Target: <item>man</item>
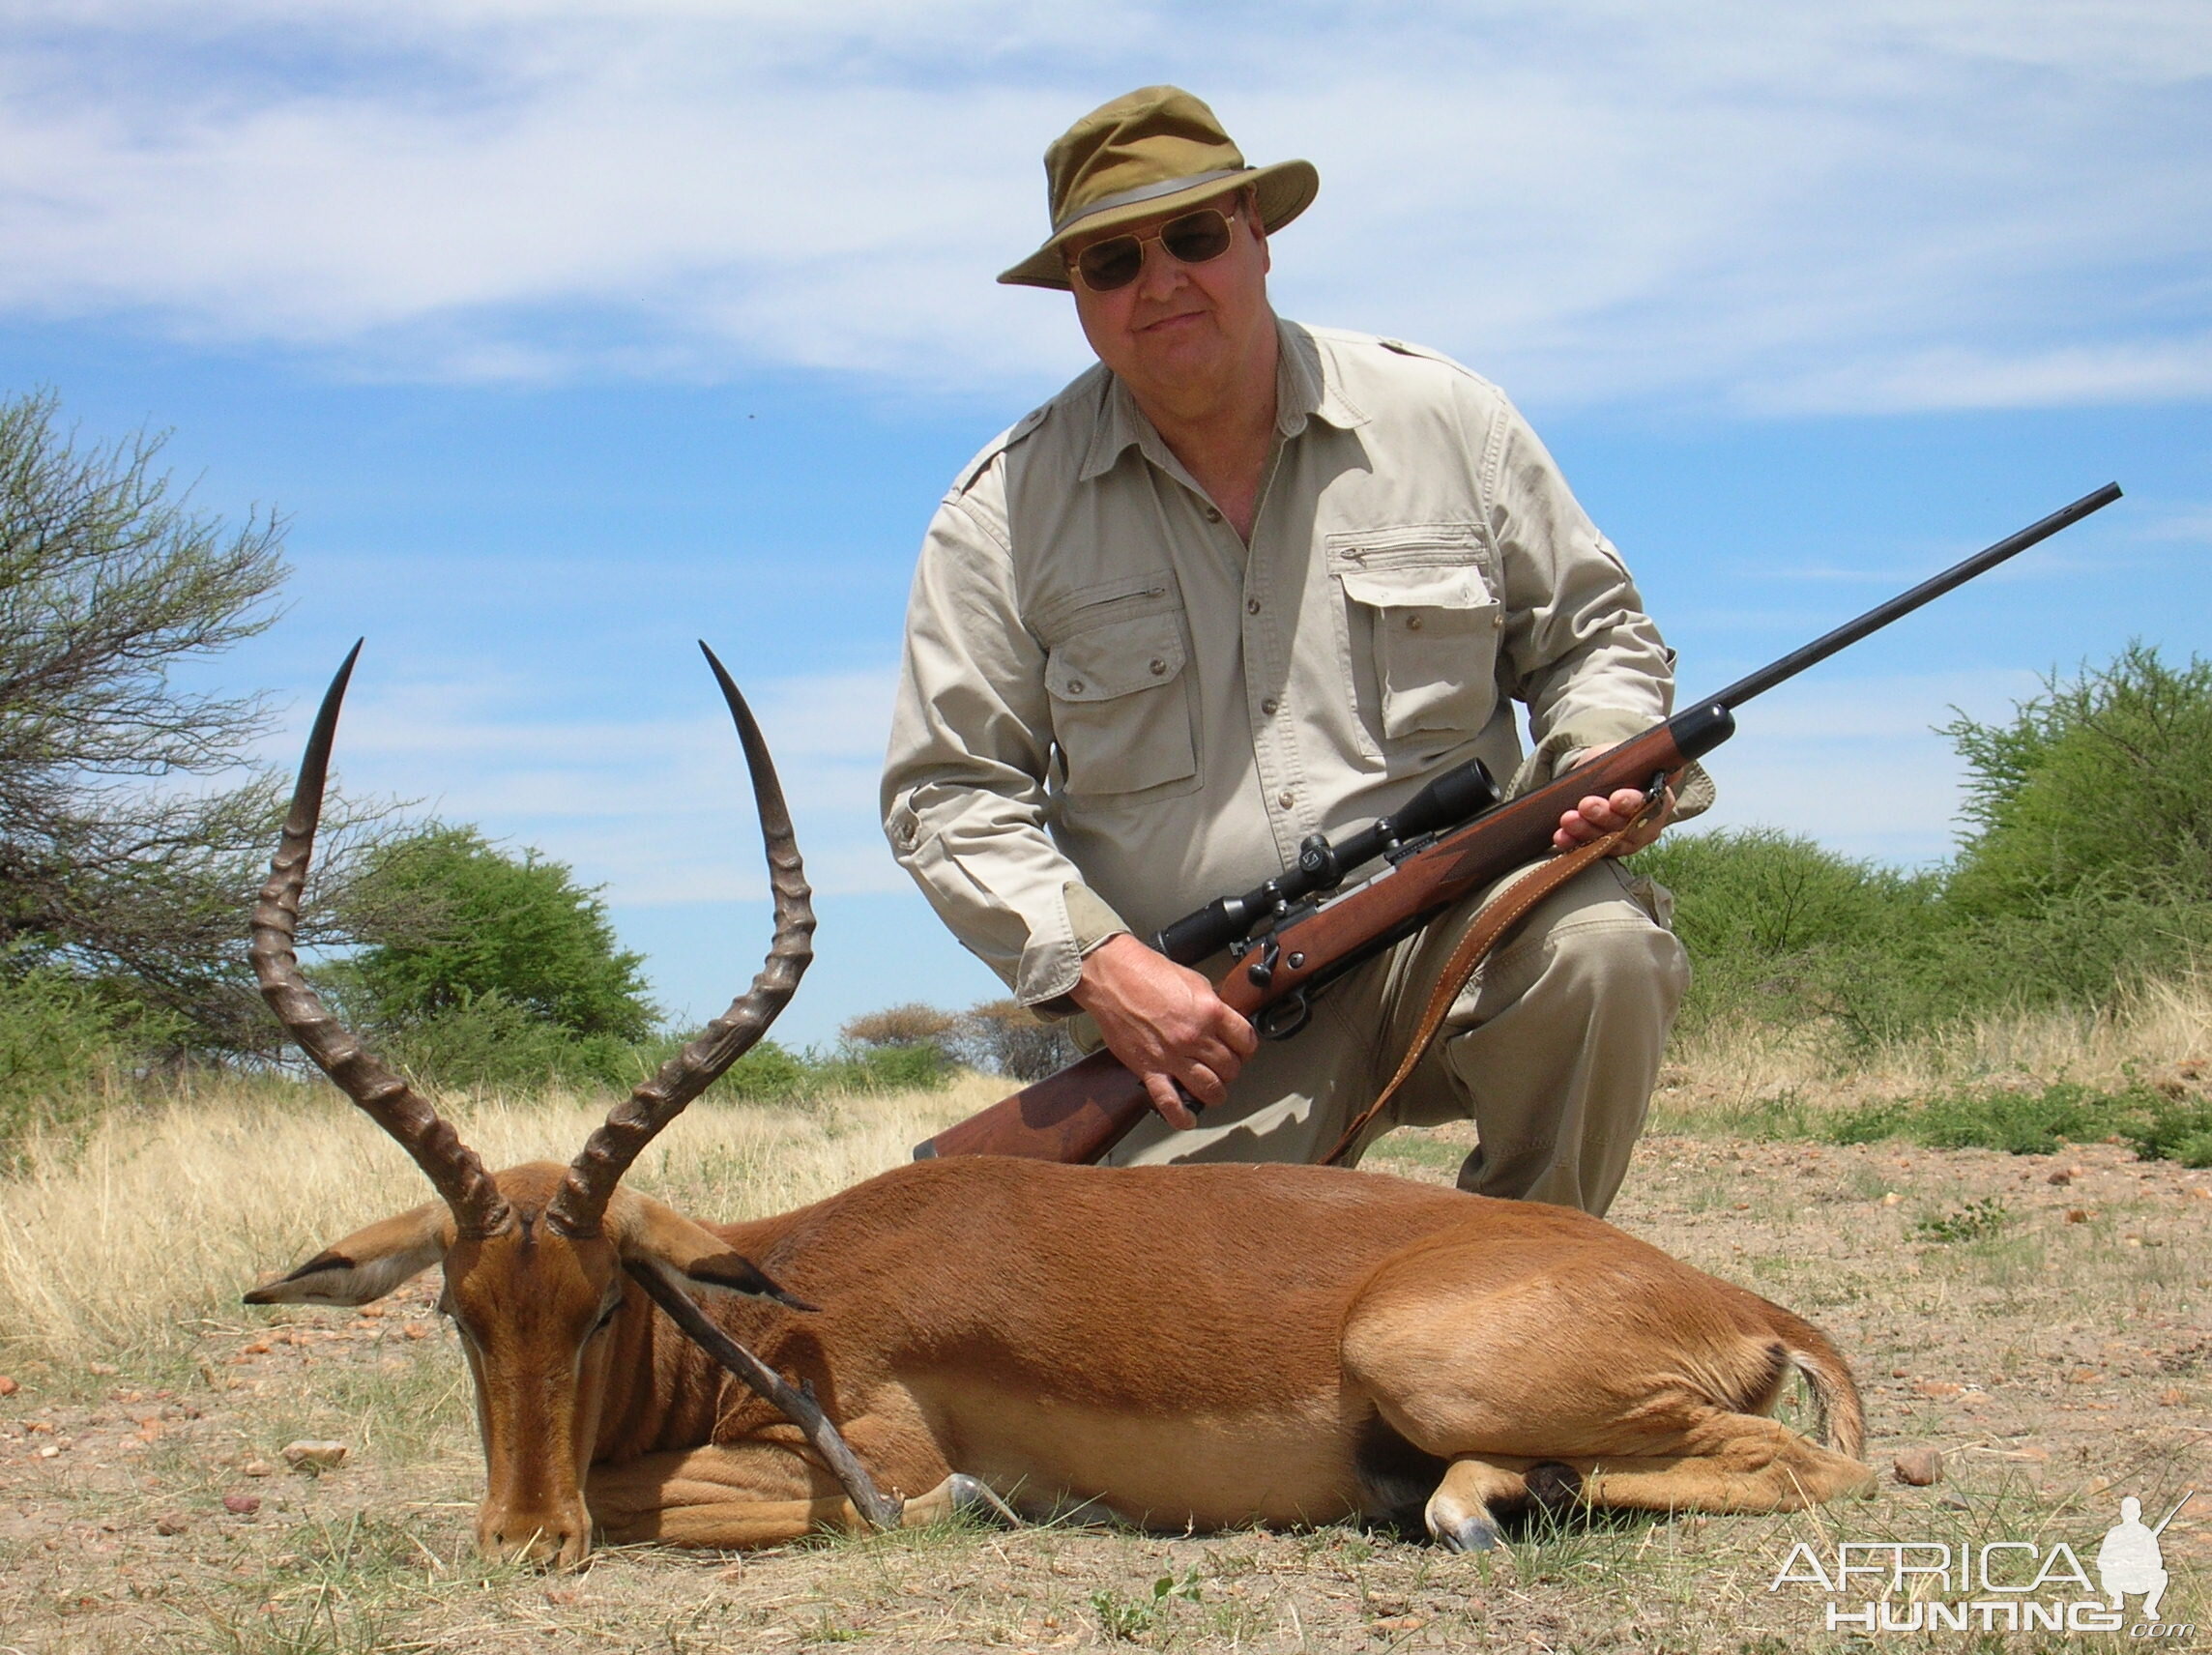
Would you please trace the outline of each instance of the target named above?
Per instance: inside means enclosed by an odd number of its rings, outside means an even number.
[[[910,605],[905,664],[884,785],[886,827],[896,854],[951,929],[1035,1008],[1085,1012],[1106,1046],[1144,1081],[1159,1115],[1125,1140],[1115,1160],[1319,1159],[1392,1070],[1472,901],[1326,991],[1304,1033],[1264,1047],[1209,984],[1138,941],[1218,894],[1245,889],[1292,864],[1303,837],[1353,831],[1472,755],[1522,788],[1668,715],[1672,660],[1616,555],[1581,513],[1535,437],[1494,387],[1417,346],[1280,323],[1266,301],[1271,237],[1311,202],[1319,178],[1304,160],[1250,168],[1203,102],[1169,86],[1119,98],[1079,122],[1046,153],[1053,235],[1001,281],[1069,290],[1098,364],[986,448],[954,482],[926,537]],[[1550,897],[1455,1002],[1444,1036],[1375,1128],[1472,1117],[1481,1142],[1459,1175],[1463,1188],[1605,1210],[1624,1173],[1687,972],[1651,887],[1601,862]],[[1564,848],[1627,825],[1646,801],[1627,790],[1567,813],[1555,841]],[[1513,700],[1528,704],[1536,751],[1522,762]],[[1208,1108],[1199,1126],[1177,1088]]]

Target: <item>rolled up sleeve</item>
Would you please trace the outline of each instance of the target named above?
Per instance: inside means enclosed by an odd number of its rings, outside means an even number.
[[[1040,1005],[1069,994],[1079,980],[1083,954],[1121,927],[1046,832],[1051,724],[1042,647],[1019,615],[1003,512],[995,512],[989,475],[942,505],[924,539],[910,598],[905,650],[882,792],[885,828],[893,852],[953,934],[1001,976],[1024,1004]]]
[[[1617,551],[1597,530],[1571,494],[1548,451],[1519,414],[1508,407],[1498,429],[1492,478],[1492,526],[1506,586],[1505,674],[1509,692],[1527,705],[1534,749],[1525,769],[1531,784],[1548,779],[1562,760],[1586,748],[1612,745],[1643,733],[1669,716],[1673,702],[1674,659]],[[1701,771],[1696,799],[1686,799],[1681,815],[1695,814],[1710,798]]]

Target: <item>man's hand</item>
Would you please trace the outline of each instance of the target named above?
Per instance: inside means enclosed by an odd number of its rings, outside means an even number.
[[[1630,825],[1648,801],[1644,792],[1635,789],[1620,789],[1608,796],[1591,795],[1583,798],[1575,809],[1563,813],[1553,836],[1554,848],[1567,852]],[[1655,842],[1676,806],[1673,788],[1669,787],[1664,807],[1644,827],[1608,854],[1614,857],[1627,856]],[[1593,759],[1612,749],[1610,745],[1586,749],[1575,757],[1578,764]]]
[[[1206,977],[1172,961],[1127,934],[1115,936],[1085,958],[1081,979],[1070,997],[1094,1019],[1112,1055],[1141,1079],[1156,1112],[1172,1128],[1188,1129],[1198,1121],[1177,1091],[1178,1082],[1204,1105],[1223,1103],[1228,1086],[1259,1044],[1250,1023],[1221,1001]]]

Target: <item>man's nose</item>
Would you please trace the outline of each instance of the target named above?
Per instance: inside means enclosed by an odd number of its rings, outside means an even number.
[[[1156,237],[1143,244],[1143,263],[1137,284],[1139,297],[1149,300],[1159,300],[1170,296],[1187,281],[1182,265],[1168,253]]]

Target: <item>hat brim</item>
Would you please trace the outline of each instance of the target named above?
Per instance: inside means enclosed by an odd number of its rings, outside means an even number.
[[[1071,285],[1062,248],[1068,240],[1170,215],[1246,188],[1257,189],[1261,220],[1266,231],[1271,234],[1300,215],[1318,193],[1318,172],[1310,162],[1295,159],[1224,178],[1208,178],[1184,190],[1155,196],[1078,218],[1053,235],[1033,254],[998,276],[999,283],[1068,290]]]

